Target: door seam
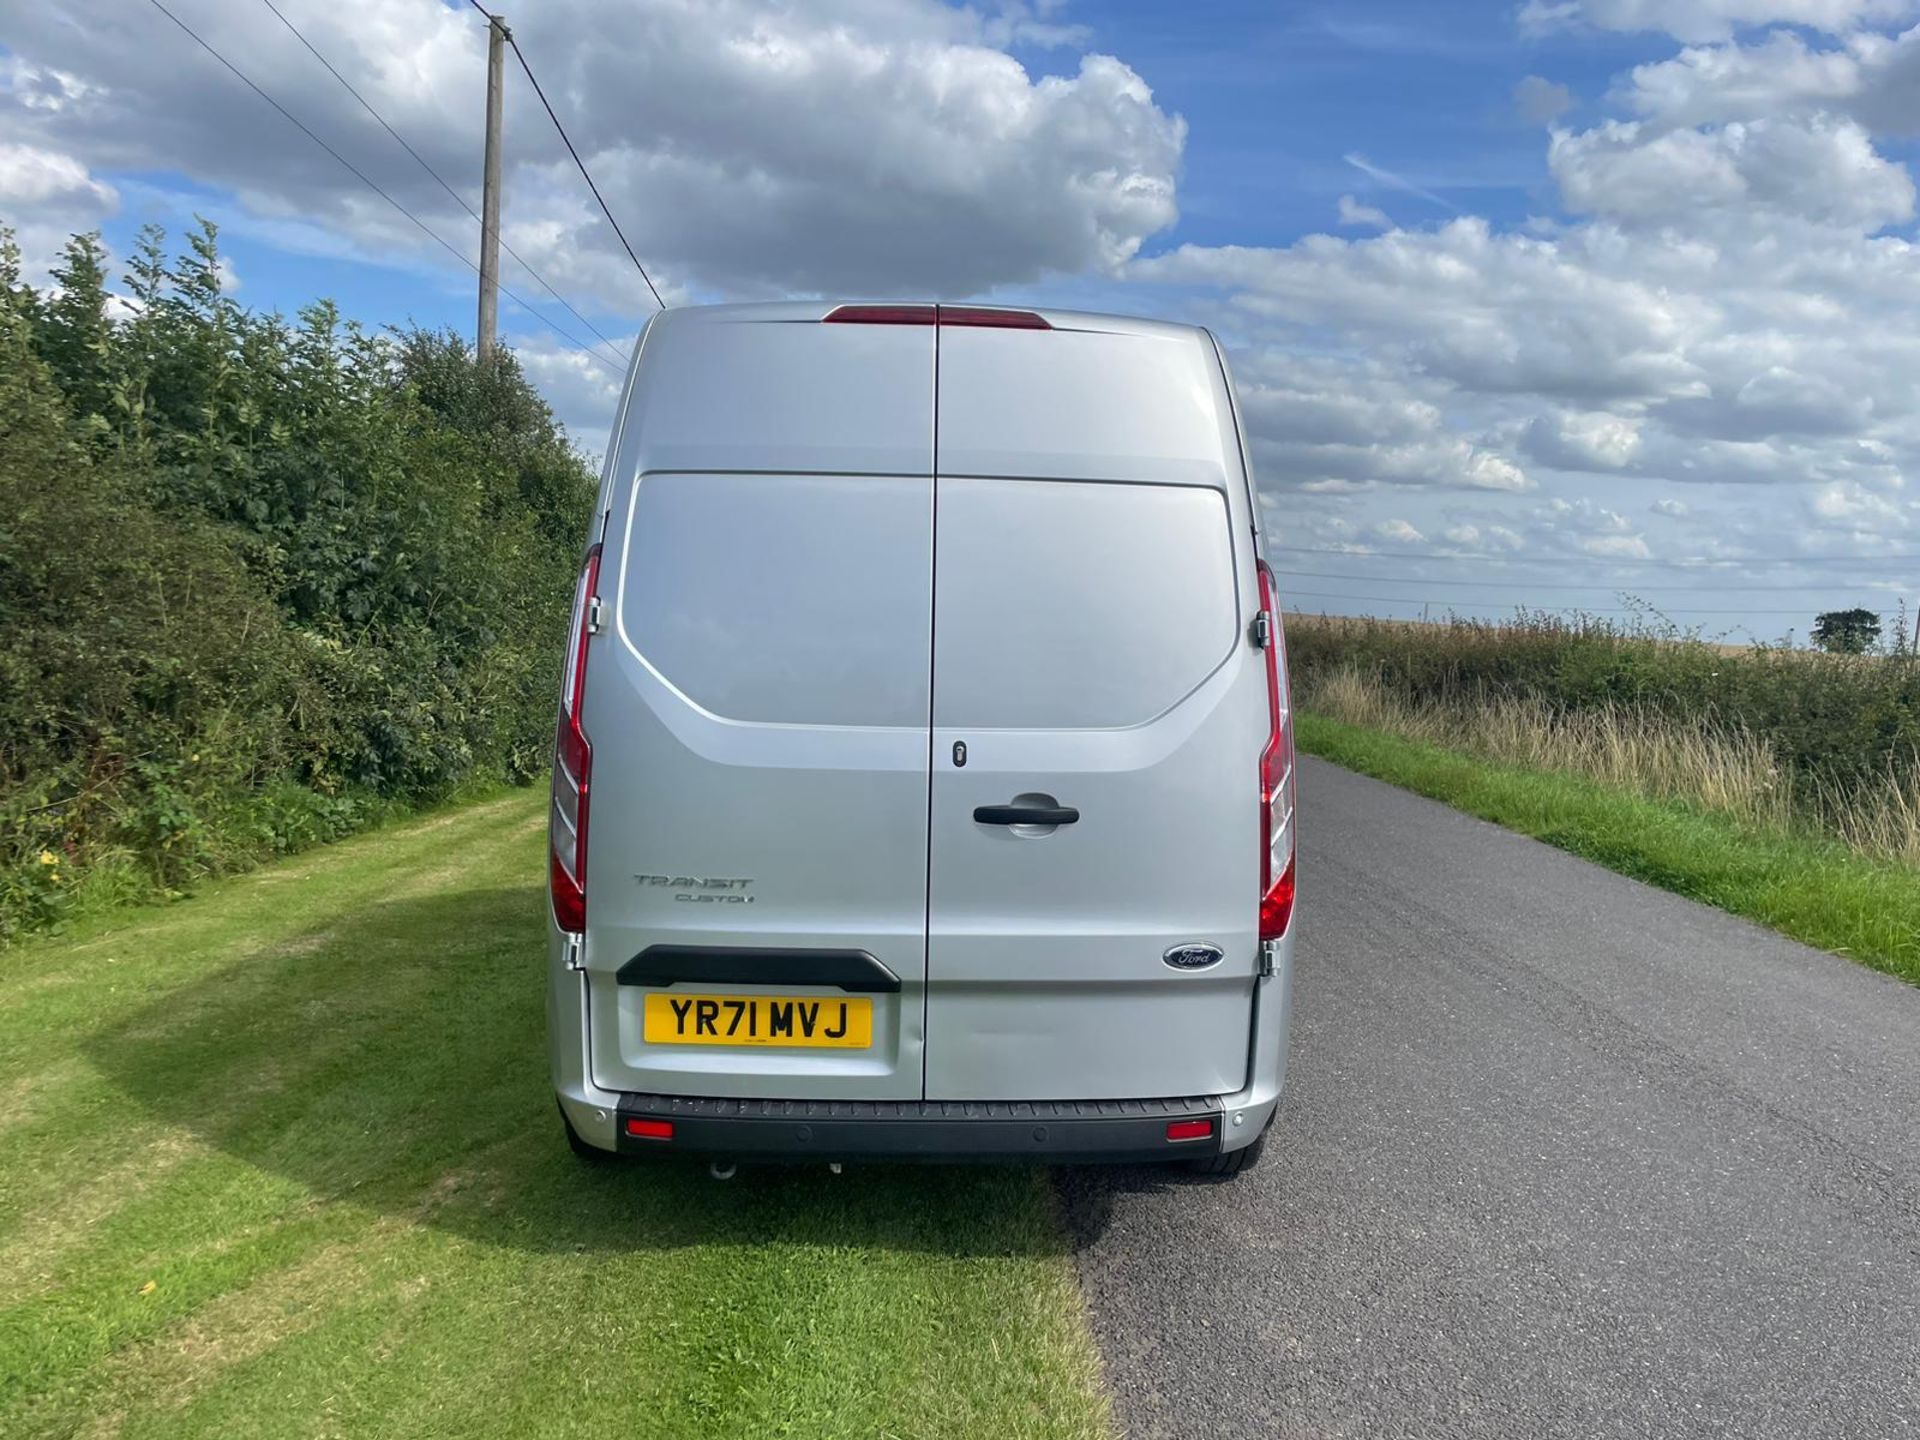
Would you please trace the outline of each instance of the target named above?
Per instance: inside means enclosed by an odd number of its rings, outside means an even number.
[[[927,731],[927,788],[925,850],[926,868],[924,898],[921,1053],[922,1065],[921,1101],[925,1101],[928,1092],[930,1033],[930,1005],[932,978],[931,931],[934,829],[934,784],[935,776],[937,641],[938,503],[939,499],[938,443],[940,402],[940,331],[937,307],[934,327],[932,418],[929,473],[930,479],[929,616]]]

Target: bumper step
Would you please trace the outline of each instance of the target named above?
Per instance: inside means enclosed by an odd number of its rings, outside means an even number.
[[[617,1108],[618,1151],[624,1154],[664,1156],[672,1154],[817,1161],[895,1159],[925,1161],[1133,1162],[1201,1158],[1221,1153],[1225,1118],[1220,1097],[1101,1101],[844,1101],[750,1100],[623,1093]],[[671,1122],[671,1139],[643,1138],[630,1135],[627,1121]],[[1170,1123],[1210,1120],[1208,1131],[1195,1139],[1168,1140]]]

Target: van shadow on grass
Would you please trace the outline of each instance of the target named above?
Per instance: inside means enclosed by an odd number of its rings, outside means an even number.
[[[535,885],[441,893],[371,905],[346,922],[260,951],[94,1035],[88,1054],[110,1081],[148,1113],[249,1164],[294,1180],[322,1201],[348,1203],[500,1246],[536,1252],[611,1252],[717,1244],[814,1244],[991,1256],[1058,1255],[1063,1247],[1036,1171],[1012,1167],[852,1167],[835,1177],[823,1166],[754,1169],[721,1183],[690,1162],[583,1165],[566,1148],[546,1072],[543,892]]]

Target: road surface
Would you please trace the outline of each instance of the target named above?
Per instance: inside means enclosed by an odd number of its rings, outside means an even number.
[[[1371,780],[1308,759],[1302,775],[1301,929],[1290,1086],[1261,1167],[1231,1183],[1196,1183],[1146,1171],[1062,1171],[1061,1196],[1123,1432],[1133,1437],[1344,1436],[1920,1436],[1920,991]]]

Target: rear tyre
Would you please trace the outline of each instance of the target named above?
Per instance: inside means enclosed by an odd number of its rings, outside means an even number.
[[[577,1159],[588,1164],[607,1164],[618,1158],[615,1153],[592,1144],[579,1135],[562,1107],[560,1113],[569,1149]]]
[[[1215,1177],[1230,1177],[1251,1169],[1258,1163],[1267,1137],[1264,1132],[1251,1143],[1236,1150],[1189,1161],[1186,1167],[1191,1174]]]

